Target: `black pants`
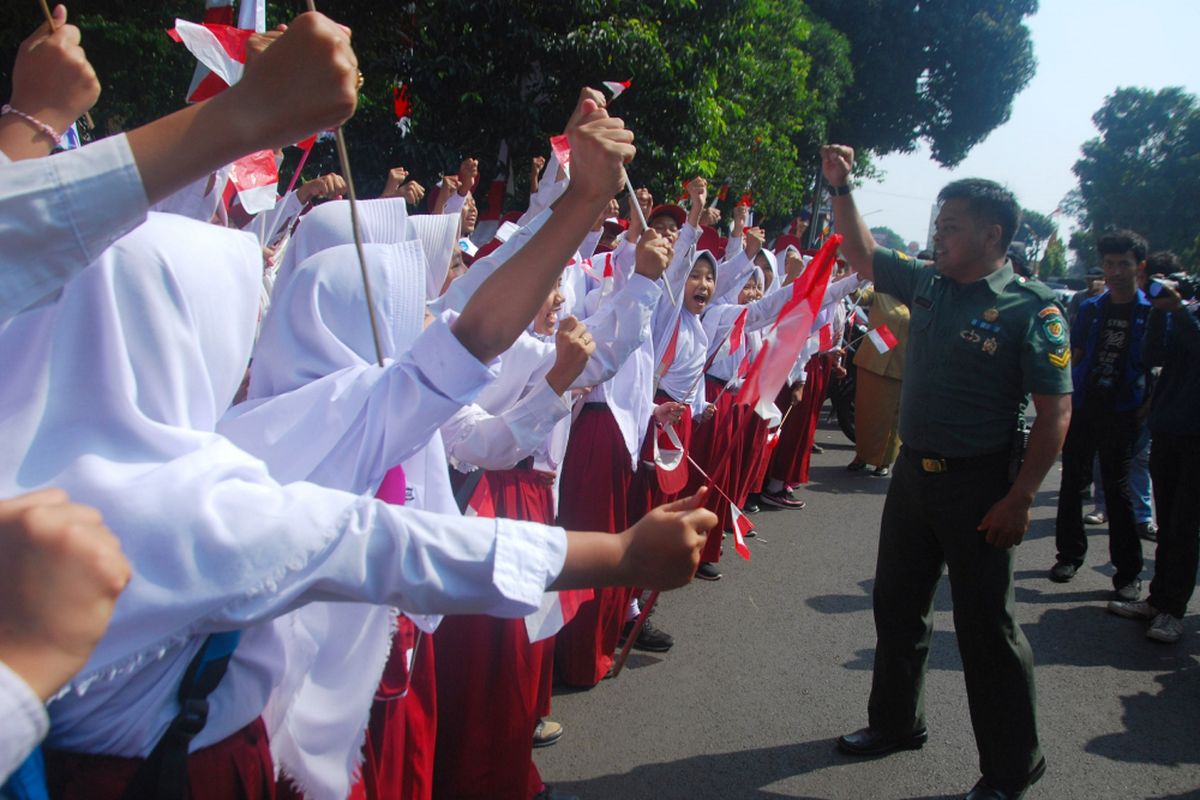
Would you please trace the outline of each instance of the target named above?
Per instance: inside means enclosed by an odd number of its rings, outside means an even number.
[[[1154,578],[1151,584],[1149,602],[1154,608],[1182,619],[1195,587],[1200,546],[1200,436],[1179,436],[1157,433],[1152,436],[1150,468],[1159,526]]]
[[[1116,569],[1113,586],[1119,588],[1138,578],[1143,566],[1142,552],[1134,518],[1129,476],[1139,424],[1133,412],[1113,413],[1090,409],[1086,405],[1073,415],[1062,453],[1062,477],[1057,509],[1056,540],[1059,561],[1082,566],[1087,552],[1087,538],[1082,519],[1083,514],[1081,493],[1091,478],[1094,459],[1098,454],[1108,517],[1110,558]]]
[[[1014,618],[1012,575],[1014,550],[994,548],[976,528],[990,507],[1010,490],[1007,461],[1003,455],[939,474],[926,474],[908,449],[902,447],[888,491],[882,521],[873,599],[877,639],[869,714],[870,726],[889,732],[909,732],[924,726],[924,677],[931,633],[931,605],[943,568],[948,565],[958,645],[962,659],[971,719],[980,756],[981,773],[994,785],[1014,792],[1022,788],[1041,757],[1036,725],[1032,650]]]

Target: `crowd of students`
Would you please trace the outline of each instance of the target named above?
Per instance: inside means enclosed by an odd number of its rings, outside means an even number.
[[[243,78],[225,92],[144,126],[51,157],[61,131],[95,102],[100,86],[62,7],[20,47],[0,128],[0,235],[5,243],[0,281],[1,498],[0,705],[16,723],[2,736],[0,773],[34,781],[40,759],[53,797],[177,796],[208,797],[550,797],[530,754],[562,734],[549,715],[552,681],[592,687],[612,671],[619,642],[664,652],[672,639],[645,619],[642,594],[718,577],[725,532],[759,502],[798,510],[825,385],[838,364],[855,276],[831,279],[808,340],[780,394],[750,409],[733,399],[808,261],[791,235],[771,247],[740,205],[724,238],[703,177],[687,183],[687,205],[657,204],[645,189],[619,203],[635,139],[594,90],[584,90],[566,128],[571,166],[538,158],[528,208],[491,236],[477,235],[473,158],[429,196],[398,167],[381,197],[349,206],[340,177],[322,175],[255,217],[226,204],[227,165],[250,152],[278,148],[342,123],[356,107],[356,62],[346,30],[313,12],[251,45]]]

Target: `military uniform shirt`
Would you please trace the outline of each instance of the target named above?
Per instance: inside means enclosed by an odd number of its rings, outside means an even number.
[[[1051,290],[1038,282],[1015,275],[1010,264],[980,280],[963,286],[942,275],[935,267],[886,248],[875,249],[874,274],[877,291],[893,295],[911,308],[911,319],[900,415],[900,437],[912,449],[954,459],[1004,452],[1011,444],[1021,407],[1027,394],[1071,394],[1069,339],[1064,318]]]

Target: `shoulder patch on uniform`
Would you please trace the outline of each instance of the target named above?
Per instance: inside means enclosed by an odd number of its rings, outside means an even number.
[[[1052,365],[1061,369],[1065,368],[1071,363],[1071,356],[1069,351],[1061,353],[1047,353],[1047,358]]]
[[[902,251],[893,251],[895,254],[898,260],[905,261],[911,261],[912,259],[908,254]]]
[[[1066,341],[1066,329],[1062,318],[1056,315],[1048,317],[1043,320],[1043,329],[1049,341],[1057,345],[1063,345]]]
[[[1061,315],[1061,311],[1057,306],[1051,305],[1039,310],[1038,315],[1040,318],[1044,318],[1056,315]]]

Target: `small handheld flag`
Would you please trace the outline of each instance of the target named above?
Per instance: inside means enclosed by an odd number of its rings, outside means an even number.
[[[603,85],[608,89],[611,94],[611,100],[616,100],[623,92],[629,88],[631,84],[631,80],[627,80],[622,82],[604,81]]]
[[[868,332],[867,336],[880,354],[886,353],[899,344],[898,341],[886,324],[882,324],[878,327]]]

